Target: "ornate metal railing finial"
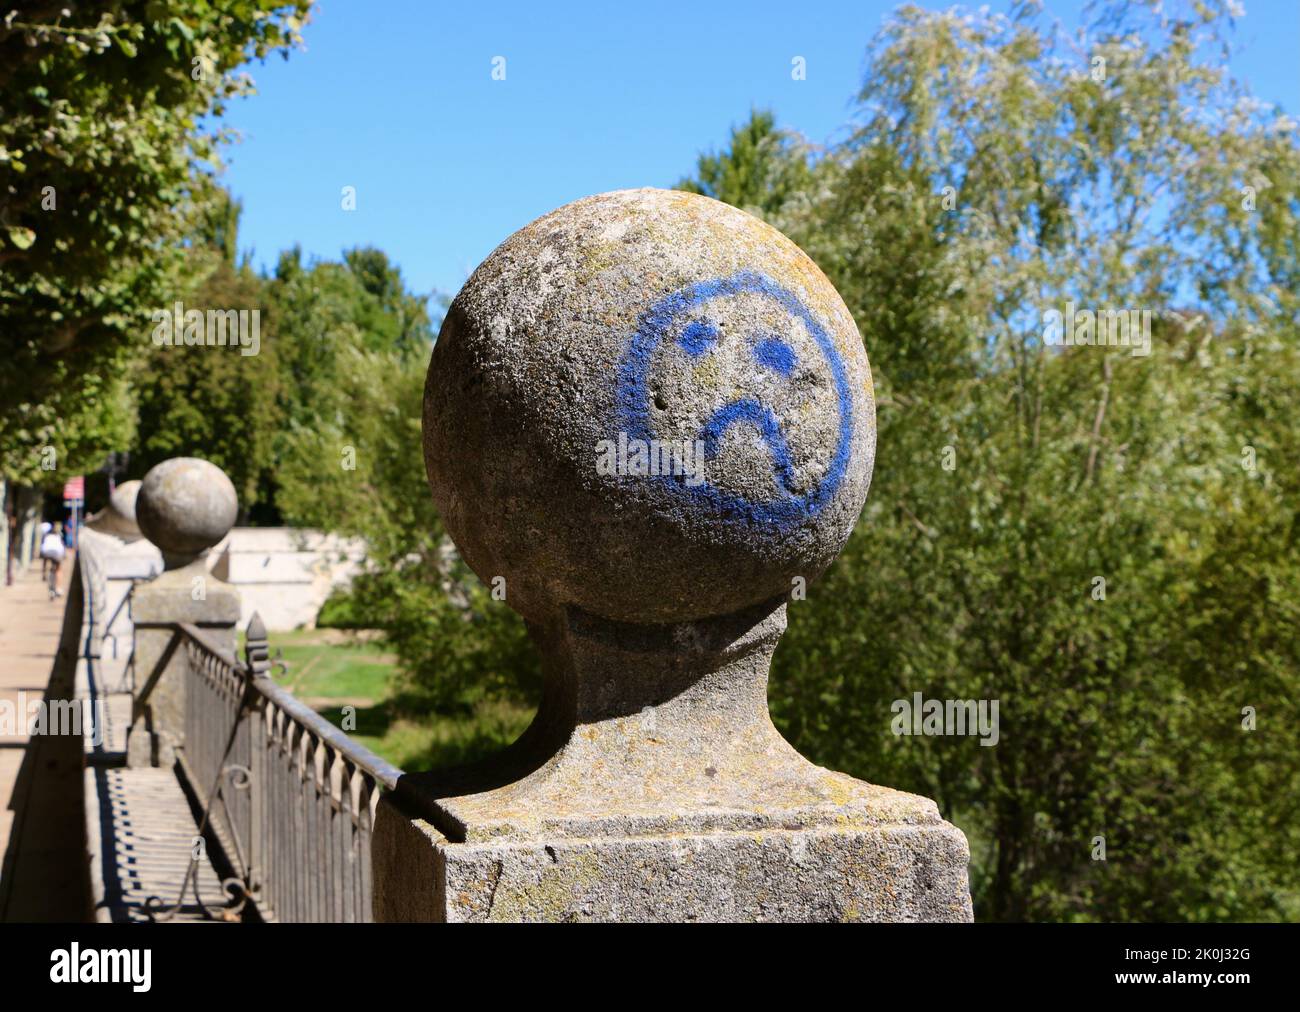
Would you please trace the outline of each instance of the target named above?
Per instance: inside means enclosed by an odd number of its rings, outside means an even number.
[[[270,668],[268,634],[259,612],[255,611],[251,617],[246,631],[245,658],[248,669],[256,676],[264,675]]]

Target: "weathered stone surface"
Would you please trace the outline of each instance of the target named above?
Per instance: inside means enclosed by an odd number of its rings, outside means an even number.
[[[375,918],[380,921],[425,922],[494,921],[970,921],[972,916],[966,869],[970,857],[964,834],[945,822],[884,824],[871,828],[832,827],[599,838],[555,837],[549,842],[454,843],[423,819],[408,815],[386,799],[379,805],[372,848]]]
[[[384,795],[377,804],[371,838],[372,904],[373,917],[378,922],[427,923],[444,921],[442,879],[443,863],[438,850],[446,841],[445,837],[425,820],[414,816],[395,803],[391,795]]]
[[[565,839],[547,845],[493,844],[443,846],[443,918],[448,921],[956,921],[972,919],[965,870],[969,857],[965,836],[946,822],[927,827],[885,826],[870,831],[828,828],[593,840]]]
[[[162,551],[166,568],[178,568],[205,552],[223,538],[234,524],[238,508],[237,496],[233,485],[222,470],[209,462],[195,458],[172,458],[155,466],[145,475],[136,499],[136,520],[142,533]]]
[[[132,727],[128,743],[128,765],[169,765],[171,751],[184,742],[187,663],[183,646],[170,624],[183,621],[201,627],[217,644],[233,655],[236,651],[236,630],[242,609],[238,590],[212,577],[199,559],[184,568],[169,570],[134,589],[131,605],[134,627],[134,656],[136,692],[141,694],[156,670],[159,675]]]
[[[233,654],[241,610],[239,591],[212,576],[204,561],[208,549],[226,536],[238,513],[234,487],[223,471],[209,462],[190,458],[175,458],[160,463],[146,474],[136,500],[138,522],[145,536],[161,550],[167,569],[151,581],[139,584],[133,591],[131,609],[134,628],[135,687],[138,711],[128,739],[128,766],[169,765],[174,749],[184,743],[186,696],[184,648],[171,624],[183,622],[202,627],[220,646]]]
[[[143,536],[136,519],[136,501],[142,483],[138,480],[131,480],[118,485],[111,494],[107,506],[86,522],[86,526],[101,533],[110,534],[129,542],[139,540]]]
[[[433,496],[461,553],[484,581],[505,578],[506,602],[523,614],[544,658],[546,685],[537,717],[518,743],[476,767],[405,777],[390,805],[419,817],[376,825],[376,910],[439,919],[970,919],[965,839],[929,801],[812,765],[779,736],[767,714],[767,675],[797,577],[810,582],[831,562],[854,527],[868,491],[876,441],[870,370],[853,319],[826,278],[789,240],[756,219],[705,197],[638,189],[587,198],[541,218],[505,241],[474,274],[452,305],[432,356],[425,396],[425,454]],[[434,876],[433,908],[397,901],[404,859]],[[671,474],[636,467],[636,448],[656,441],[680,448]]]
[[[875,446],[874,401],[868,364],[854,320],[829,281],[801,250],[773,228],[726,204],[683,192],[643,189],[594,196],[567,205],[513,234],[476,270],[451,306],[433,353],[425,402],[425,449],[431,486],[447,527],[466,561],[484,581],[506,576],[510,604],[530,619],[543,620],[559,606],[573,605],[606,618],[635,622],[680,622],[731,613],[790,592],[793,577],[815,578],[834,558],[853,528],[867,494]],[[598,474],[599,443],[634,439],[706,443],[705,482],[692,486],[669,475],[652,478]]]
[[[786,625],[785,604],[748,609],[734,616],[669,627],[616,624],[571,610],[557,635],[540,641],[552,668],[537,719],[517,744],[482,766],[410,776],[406,785],[436,797],[444,828],[458,840],[539,840],[562,835],[588,837],[822,826],[861,826],[940,823],[937,808],[931,800],[869,784],[811,764],[779,735],[768,716],[766,690],[771,655]]]

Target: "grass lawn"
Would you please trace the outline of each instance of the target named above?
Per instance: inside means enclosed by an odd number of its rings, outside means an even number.
[[[374,633],[327,629],[269,633],[271,658],[282,657],[289,670],[273,669],[273,677],[307,705],[369,749],[405,771],[414,772],[478,759],[513,741],[532,718],[532,708],[502,703],[483,704],[469,716],[453,718],[435,714],[417,718],[398,714],[392,705],[397,673],[394,660]]]

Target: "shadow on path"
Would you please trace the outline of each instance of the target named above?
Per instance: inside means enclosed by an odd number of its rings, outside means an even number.
[[[20,765],[0,767],[0,794],[11,817],[0,875],[0,922],[82,922],[91,919],[84,836],[82,740],[75,734],[6,738],[3,743],[24,749]],[[16,694],[38,679],[45,664],[49,664],[44,699],[75,699],[76,648],[81,622],[80,602],[49,601],[39,575],[30,572],[19,575],[13,587],[0,587],[4,618],[0,620],[0,694],[16,702]],[[65,583],[74,568],[71,555],[63,568]],[[71,622],[71,634],[60,637],[59,615],[66,633]]]

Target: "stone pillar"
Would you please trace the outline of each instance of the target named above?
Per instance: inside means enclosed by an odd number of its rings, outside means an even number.
[[[433,353],[425,394],[424,439],[430,486],[447,528],[470,567],[524,616],[544,658],[547,681],[537,719],[514,746],[480,767],[406,777],[379,810],[374,849],[377,918],[449,920],[971,920],[966,839],[927,799],[864,782],[811,764],[779,735],[768,716],[769,662],[787,623],[787,602],[831,563],[850,534],[865,503],[875,452],[874,394],[862,340],[846,305],[812,261],[777,230],[725,204],[677,191],[637,190],[600,195],[568,205],[515,233],[480,266],[452,304]]]
[[[146,474],[135,497],[135,518],[140,530],[162,553],[165,571],[132,591],[131,613],[134,626],[135,708],[126,757],[129,766],[170,765],[184,738],[186,669],[184,647],[171,624],[184,621],[196,625],[234,655],[241,600],[236,589],[210,575],[206,563],[207,552],[229,532],[237,516],[237,495],[225,472],[207,461],[193,458],[172,458],[157,465]]]

